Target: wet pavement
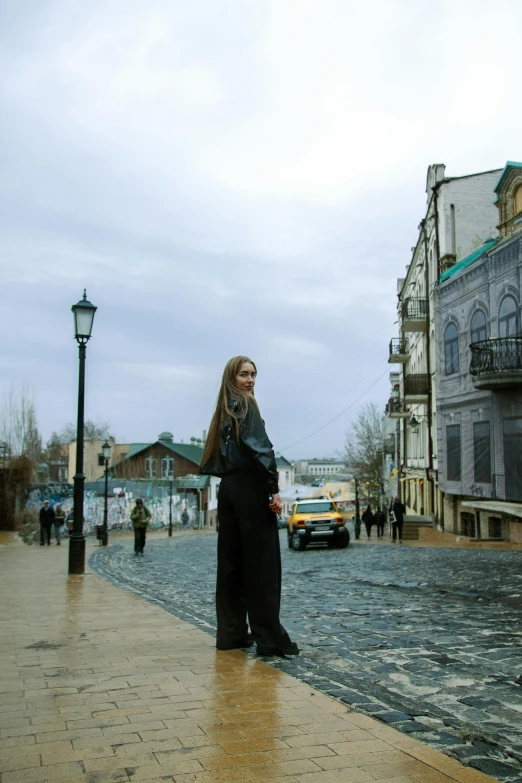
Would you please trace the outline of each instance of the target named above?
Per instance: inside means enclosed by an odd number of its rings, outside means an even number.
[[[302,553],[288,550],[284,530],[281,534],[284,584],[281,615],[285,626],[303,649],[297,660],[270,659],[271,664],[348,704],[476,768],[503,781],[522,781],[522,553],[428,548],[375,542],[353,542],[347,550],[311,548]],[[111,582],[129,590],[213,634],[215,625],[214,600],[216,536],[211,534],[148,542],[145,558],[134,560],[131,542],[98,551],[91,557],[90,566]]]

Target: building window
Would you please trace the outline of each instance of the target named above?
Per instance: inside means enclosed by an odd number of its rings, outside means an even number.
[[[485,340],[487,339],[486,316],[482,310],[476,310],[471,321],[471,342],[473,343]]]
[[[460,425],[448,425],[446,429],[447,467],[447,481],[461,481],[461,440]]]
[[[288,481],[289,481],[290,475],[289,477],[289,473],[287,470],[285,473],[285,480]]]
[[[459,372],[458,332],[457,328],[454,323],[450,323],[447,327],[444,334],[445,364],[445,374],[450,375]]]
[[[104,467],[105,465],[105,460],[103,456],[103,454],[98,454],[98,466]]]
[[[522,184],[517,189],[515,193],[514,200],[514,214],[516,215],[522,212]]]
[[[499,311],[499,337],[502,338],[514,336],[518,335],[518,328],[517,305],[515,299],[511,296],[506,296],[501,303]]]
[[[504,460],[505,482],[505,499],[514,501],[518,500],[522,500],[522,417],[515,418],[505,418],[503,422],[503,440]]]
[[[166,456],[161,459],[161,477],[165,479],[169,479],[173,478],[174,474],[174,460],[171,456]]]
[[[157,459],[152,457],[147,457],[144,461],[145,473],[145,477],[151,479],[156,478],[157,468]]]
[[[474,482],[491,483],[491,455],[490,426],[490,422],[474,422],[473,427],[474,459]]]

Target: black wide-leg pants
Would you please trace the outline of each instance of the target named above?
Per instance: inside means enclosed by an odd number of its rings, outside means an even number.
[[[250,471],[241,471],[224,476],[221,481],[218,498],[218,517],[219,521],[216,599],[217,623],[217,646],[221,649],[240,645],[247,635],[247,615],[254,641],[263,648],[272,648],[282,651],[292,642],[279,620],[281,589],[281,558],[277,517],[269,508],[269,492],[265,482]]]

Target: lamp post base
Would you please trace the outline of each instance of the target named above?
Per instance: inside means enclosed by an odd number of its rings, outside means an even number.
[[[68,573],[74,575],[83,575],[85,571],[85,548],[86,544],[84,535],[76,536],[72,535],[70,539],[69,544],[69,569]]]

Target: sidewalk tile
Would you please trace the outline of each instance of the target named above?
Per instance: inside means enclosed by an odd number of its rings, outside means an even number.
[[[212,636],[89,573],[82,577],[67,577],[67,549],[42,553],[21,545],[7,554],[0,546],[0,586],[6,599],[1,624],[0,666],[0,772],[2,783],[125,783],[140,781],[182,783],[245,783],[265,780],[271,783],[364,783],[371,780],[395,783],[492,783],[491,779],[369,717],[360,714],[273,667],[236,651],[216,652]],[[44,591],[49,600],[43,607],[33,602],[37,591]],[[55,650],[37,649],[45,642],[57,645]]]

